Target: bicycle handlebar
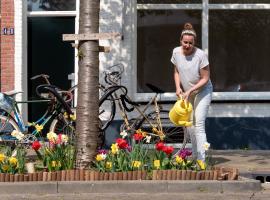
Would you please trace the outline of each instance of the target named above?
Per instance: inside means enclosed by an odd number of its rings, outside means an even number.
[[[105,77],[104,78],[106,83],[111,85],[115,85],[120,79],[121,81],[121,76],[124,71],[124,66],[120,63],[109,67],[107,68],[109,69],[104,71],[105,75]]]
[[[50,76],[49,78],[49,75],[45,74],[41,74],[34,76],[29,79],[34,80],[39,78],[43,78],[48,85],[52,85],[51,84],[49,80]]]
[[[59,90],[59,88],[53,85],[39,85],[38,87],[37,85],[36,91],[37,95],[41,97],[42,98],[48,99],[50,100],[54,100],[56,98],[57,101],[60,102],[60,103],[65,110],[66,110],[68,114],[73,114],[73,113],[70,107],[67,103],[68,101],[63,99],[63,98],[60,94],[61,90]],[[48,91],[54,98],[49,97],[47,98],[41,95],[41,91],[43,90]],[[71,96],[70,101],[72,98]]]

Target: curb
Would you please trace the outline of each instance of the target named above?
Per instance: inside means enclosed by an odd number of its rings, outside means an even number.
[[[261,191],[262,187],[260,181],[244,178],[241,177],[241,180],[227,181],[217,181],[213,180],[209,181],[205,180],[195,181],[191,180],[187,181],[181,180],[182,181],[177,180],[152,181],[147,180],[135,181],[80,181],[46,182],[24,182],[4,183],[0,183],[0,194],[60,194],[83,193],[138,193],[150,193],[154,194],[159,193],[223,193],[246,192],[254,192]]]

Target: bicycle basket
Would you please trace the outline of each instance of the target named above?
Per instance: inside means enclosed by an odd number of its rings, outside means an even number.
[[[0,93],[0,109],[1,109],[9,113],[13,110],[13,104],[14,100],[10,97],[9,96],[2,93]]]

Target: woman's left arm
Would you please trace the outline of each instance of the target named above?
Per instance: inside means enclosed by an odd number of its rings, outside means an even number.
[[[210,69],[208,64],[206,67],[200,69],[200,79],[197,84],[194,85],[194,86],[184,93],[184,98],[187,100],[192,92],[193,92],[199,89],[208,83],[208,82],[210,78]]]

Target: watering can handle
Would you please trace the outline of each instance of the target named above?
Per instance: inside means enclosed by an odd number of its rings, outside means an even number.
[[[184,100],[182,95],[180,95],[177,100],[184,101],[186,109],[188,106],[189,105],[187,100]]]

